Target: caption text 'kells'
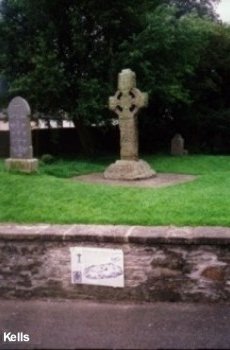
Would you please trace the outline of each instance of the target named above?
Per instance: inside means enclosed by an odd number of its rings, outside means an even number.
[[[27,334],[22,333],[24,332],[17,332],[16,334],[11,332],[3,332],[3,334],[2,338],[3,342],[29,342],[30,340],[30,336]]]

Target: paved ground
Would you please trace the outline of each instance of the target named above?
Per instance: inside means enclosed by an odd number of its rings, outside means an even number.
[[[102,173],[90,173],[92,174],[74,177],[72,178],[74,181],[78,181],[90,183],[94,183],[108,185],[120,186],[139,187],[162,187],[174,185],[178,183],[182,183],[191,181],[195,180],[198,176],[190,175],[178,174],[162,173],[158,173],[156,177],[148,178],[150,179],[136,180],[113,180],[105,179]]]
[[[81,301],[11,301],[0,300],[0,330],[1,336],[0,349],[230,349],[230,304],[196,304],[178,303],[130,304],[121,303],[111,304]],[[3,342],[4,332],[7,339],[14,334],[19,339],[28,334],[30,338],[30,342]]]

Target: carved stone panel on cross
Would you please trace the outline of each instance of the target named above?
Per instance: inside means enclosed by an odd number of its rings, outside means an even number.
[[[122,116],[125,112],[130,114],[132,116],[138,112],[140,108],[147,106],[148,101],[148,97],[147,93],[142,93],[139,89],[135,88],[131,88],[128,92],[122,92],[119,90],[116,92],[114,96],[109,98],[109,108],[117,114],[119,115],[117,116]]]

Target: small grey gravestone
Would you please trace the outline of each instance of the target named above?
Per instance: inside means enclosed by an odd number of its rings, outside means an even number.
[[[130,180],[150,178],[156,175],[155,171],[144,161],[139,159],[138,150],[138,136],[137,115],[140,108],[147,106],[148,99],[148,95],[136,88],[136,75],[131,69],[123,69],[118,76],[118,89],[114,96],[109,98],[109,108],[117,114],[119,118],[120,140],[120,160],[118,160],[107,168],[104,173],[104,177],[108,179],[123,180]]]
[[[175,134],[171,141],[171,155],[176,156],[182,156],[186,154],[187,154],[187,150],[184,149],[184,141],[183,137],[179,134]]]
[[[8,113],[10,136],[10,158],[5,160],[6,168],[9,170],[17,170],[30,173],[36,171],[38,167],[38,160],[33,157],[33,153],[31,131],[30,121],[29,116],[31,112],[29,105],[26,100],[20,97],[14,97],[11,101],[8,107]]]

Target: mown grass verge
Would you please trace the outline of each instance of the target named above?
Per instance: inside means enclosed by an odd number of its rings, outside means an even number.
[[[50,165],[40,164],[39,174],[27,175],[15,173],[7,173],[4,169],[4,162],[0,160],[0,222],[36,223],[40,222],[53,223],[127,224],[134,225],[176,225],[180,226],[215,225],[230,226],[230,156],[188,156],[180,158],[158,155],[145,158],[157,171],[161,172],[195,174],[200,176],[195,181],[163,188],[136,188],[108,186],[75,182],[69,177],[94,172],[101,172],[113,159],[101,158],[93,160],[82,159],[70,160],[57,160]]]

